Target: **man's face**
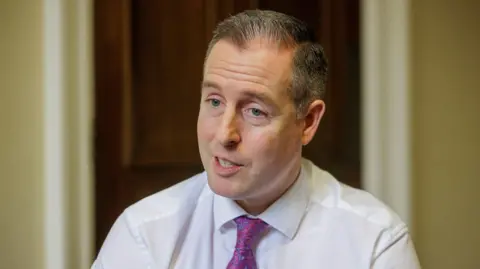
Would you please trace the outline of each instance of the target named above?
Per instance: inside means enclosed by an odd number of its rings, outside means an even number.
[[[213,48],[205,64],[204,79],[202,86],[201,102],[197,128],[200,155],[208,176],[209,185],[215,193],[233,199],[255,203],[267,199],[274,199],[279,196],[287,184],[291,184],[297,174],[301,159],[302,133],[303,124],[296,117],[295,107],[287,92],[291,76],[292,50],[274,47],[261,39],[251,41],[246,49],[241,49],[227,41],[219,41]]]

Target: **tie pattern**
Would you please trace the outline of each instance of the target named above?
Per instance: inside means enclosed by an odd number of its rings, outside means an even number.
[[[240,216],[234,220],[237,225],[237,240],[233,256],[228,265],[226,269],[257,269],[257,266],[255,258],[253,249],[258,240],[266,229],[268,228],[268,224],[260,219],[252,219],[245,216]]]

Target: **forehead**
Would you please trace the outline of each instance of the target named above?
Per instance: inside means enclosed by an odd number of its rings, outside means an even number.
[[[275,86],[284,85],[290,81],[291,77],[291,64],[293,53],[293,49],[283,48],[278,46],[264,39],[256,39],[251,41],[243,48],[238,46],[227,40],[220,40],[214,45],[205,63],[205,79],[211,75],[219,73],[234,77],[247,78],[268,86]]]

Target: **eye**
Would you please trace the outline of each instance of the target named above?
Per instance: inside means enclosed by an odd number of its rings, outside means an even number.
[[[221,105],[221,101],[217,99],[213,98],[208,100],[210,102],[211,106],[215,108],[220,106]]]
[[[259,117],[266,116],[266,113],[261,110],[257,108],[251,108],[247,110],[251,113],[254,117]]]

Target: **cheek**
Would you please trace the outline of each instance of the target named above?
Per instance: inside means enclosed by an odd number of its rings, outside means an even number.
[[[270,159],[275,157],[277,151],[279,151],[280,145],[279,133],[274,130],[255,129],[249,131],[248,140],[243,142],[247,142],[249,147],[252,152],[252,157],[255,157],[259,159],[266,159],[262,161],[268,162]]]
[[[217,127],[217,119],[213,117],[208,117],[200,113],[197,124],[197,133],[199,141],[200,142],[206,142],[210,141],[214,138],[215,134],[215,131]]]
[[[298,136],[293,126],[286,128],[280,128],[282,127],[266,129],[250,130],[249,133],[248,143],[252,152],[253,156],[266,159],[261,162],[268,162],[280,159],[286,156],[291,156],[301,144]]]

